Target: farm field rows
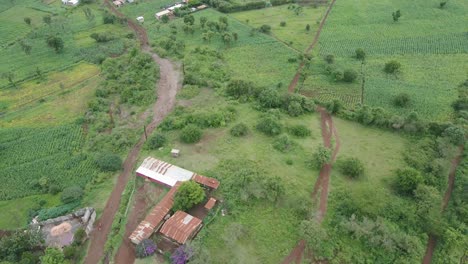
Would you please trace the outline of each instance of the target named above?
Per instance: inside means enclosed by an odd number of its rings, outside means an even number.
[[[320,36],[315,59],[309,76],[300,91],[305,94],[328,94],[319,99],[346,98],[350,96],[354,99],[344,100],[347,106],[353,108],[361,99],[361,62],[354,58],[356,49],[361,48],[366,52],[366,61],[362,68],[365,76],[364,104],[376,107],[382,107],[396,114],[403,114],[413,111],[417,112],[421,119],[443,121],[451,119],[451,104],[457,97],[456,88],[466,79],[467,53],[467,37],[464,25],[464,15],[468,9],[468,5],[461,1],[453,2],[443,9],[439,8],[437,2],[432,1],[387,1],[362,3],[362,1],[338,1],[332,10]],[[360,77],[352,84],[341,83],[333,80],[325,70],[327,65],[322,58],[330,54],[335,56],[334,67],[342,70],[354,69]],[[411,99],[410,106],[403,108],[393,105],[393,98],[400,93],[408,94]],[[385,63],[394,59],[402,64],[398,74],[387,74],[383,71]],[[398,22],[392,22],[391,10],[401,9],[402,16]]]

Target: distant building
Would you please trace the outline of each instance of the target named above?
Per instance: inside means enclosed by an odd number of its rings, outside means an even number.
[[[165,15],[169,16],[173,13],[172,12],[168,10],[165,10],[161,11],[155,14],[155,17],[159,20]]]
[[[120,7],[124,4],[123,0],[116,0],[112,2],[114,3],[113,4],[118,7]]]
[[[79,0],[62,0],[62,4],[72,6],[77,6],[79,4]]]
[[[165,222],[160,231],[160,233],[175,242],[179,244],[185,244],[187,240],[192,239],[198,232],[202,226],[202,221],[199,219],[182,211],[178,211]]]
[[[179,9],[180,8],[184,5],[181,4],[177,4],[168,8],[167,9],[167,10],[172,11],[176,10],[174,9]]]
[[[144,17],[142,16],[137,17],[136,19],[139,23],[143,23],[144,21]]]
[[[148,156],[143,162],[136,172],[137,175],[157,183],[170,187],[174,186],[178,181],[182,181],[181,182],[190,180],[194,175],[194,173],[176,166],[154,158]]]

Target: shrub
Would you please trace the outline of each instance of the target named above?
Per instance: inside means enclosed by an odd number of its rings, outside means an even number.
[[[275,108],[280,106],[281,104],[281,97],[277,89],[273,88],[267,88],[260,92],[258,99],[258,100],[260,104],[263,108]]]
[[[386,63],[384,69],[385,72],[391,74],[396,73],[401,67],[401,65],[398,61],[394,60],[393,60]]]
[[[342,81],[344,77],[344,73],[343,71],[339,69],[335,69],[332,73],[332,77],[333,77],[335,81]]]
[[[422,177],[418,171],[412,168],[407,168],[403,169],[398,169],[396,172],[396,185],[395,185],[398,191],[403,194],[412,194],[413,192],[417,187],[417,186],[423,182],[423,178]]]
[[[271,136],[278,135],[281,133],[282,127],[277,118],[271,115],[264,115],[259,121],[256,126],[256,129],[261,132],[267,135]]]
[[[38,217],[41,221],[61,216],[71,212],[73,210],[79,206],[81,202],[79,201],[75,201],[77,202],[70,203],[55,207],[46,209],[41,209],[38,213]]]
[[[357,72],[351,69],[347,69],[349,70],[345,70],[343,74],[343,79],[345,82],[349,82],[350,83],[354,81],[357,77]]]
[[[165,145],[165,144],[167,141],[167,139],[165,135],[160,133],[156,133],[151,136],[150,137],[148,140],[148,148],[153,150],[158,149]]]
[[[68,246],[64,248],[63,249],[63,253],[65,258],[70,260],[75,259],[78,255],[79,252],[75,246]]]
[[[339,167],[341,173],[352,178],[357,178],[363,175],[364,173],[364,166],[360,160],[356,158],[345,158],[338,163]]]
[[[326,146],[319,146],[315,152],[313,154],[312,158],[311,165],[317,169],[321,169],[323,165],[324,165],[329,162],[330,162],[331,156],[331,151],[330,149],[325,147]]]
[[[228,84],[226,88],[226,92],[228,96],[231,96],[237,99],[238,99],[243,96],[249,96],[251,95],[254,88],[254,86],[252,82],[245,81],[241,80],[233,80],[228,83]]]
[[[442,134],[443,136],[448,138],[451,143],[455,145],[460,145],[464,143],[465,137],[465,133],[463,128],[458,126],[451,126],[444,130],[444,131]]]
[[[324,59],[326,62],[330,64],[334,63],[335,59],[334,55],[330,54],[329,54],[327,55],[326,55]]]
[[[261,26],[258,30],[263,33],[268,34],[271,32],[271,26],[267,25],[265,25],[265,24]]]
[[[285,27],[286,26],[286,22],[285,21],[281,21],[280,24],[281,27]]]
[[[203,201],[205,197],[205,193],[203,189],[200,185],[193,181],[186,181],[181,184],[176,193],[174,199],[173,211],[177,211],[180,210],[185,211],[191,208],[195,205]]]
[[[106,172],[114,172],[121,169],[122,167],[122,159],[118,155],[110,153],[100,153],[96,158],[96,163],[100,170]]]
[[[295,125],[288,128],[288,132],[292,135],[298,137],[302,137],[300,138],[306,137],[311,135],[311,130],[309,129],[304,125],[298,124],[300,125]]]
[[[248,130],[249,130],[247,126],[243,123],[238,123],[240,124],[237,124],[231,128],[230,133],[232,136],[239,137],[244,136],[248,134]]]
[[[356,49],[355,54],[356,52],[356,58],[360,60],[364,60],[366,56],[366,55],[365,51],[361,48],[357,48],[359,49]]]
[[[273,146],[275,149],[283,153],[292,150],[295,145],[295,142],[290,139],[287,135],[281,135],[274,141]]]
[[[136,246],[136,257],[139,258],[144,258],[153,255],[156,251],[157,247],[153,240],[149,239],[144,239],[141,243]]]
[[[54,195],[58,194],[61,190],[59,186],[54,184],[52,184],[50,185],[48,190],[50,194]]]
[[[405,107],[409,106],[411,101],[410,96],[406,93],[401,93],[397,95],[396,95],[393,100],[393,104],[398,107]]]
[[[61,201],[65,204],[71,203],[77,201],[81,199],[83,195],[83,190],[81,187],[77,186],[73,186],[65,189],[64,190],[61,195]]]
[[[114,38],[113,36],[107,33],[93,33],[89,36],[92,38],[97,42],[103,43],[101,42],[107,42],[113,40]]]
[[[304,112],[302,107],[300,103],[298,102],[291,102],[289,105],[287,110],[289,115],[295,117],[296,117],[303,114]]]
[[[195,143],[199,141],[201,139],[202,135],[202,130],[198,127],[194,125],[187,125],[186,127],[182,129],[180,137],[180,139],[182,142],[190,144],[191,143]]]
[[[75,243],[77,245],[81,245],[83,241],[86,237],[87,236],[85,230],[83,228],[79,228],[75,233],[74,235],[74,239],[73,243]]]
[[[338,113],[339,112],[343,109],[343,105],[341,101],[337,99],[334,99],[333,101],[326,104],[326,108],[329,113],[334,114]]]

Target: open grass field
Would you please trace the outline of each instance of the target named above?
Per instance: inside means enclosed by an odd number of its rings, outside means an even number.
[[[326,6],[320,6],[316,8],[309,6],[303,6],[303,12],[298,15],[294,12],[290,5],[282,5],[263,9],[232,13],[230,15],[238,20],[251,26],[257,28],[263,25],[267,25],[271,26],[273,36],[286,43],[301,52],[307,49],[307,48],[312,42],[318,27],[319,23],[326,8]],[[306,25],[310,25],[310,30],[306,30]],[[280,25],[281,22],[286,22],[285,26]]]
[[[401,114],[416,111],[422,119],[443,121],[451,118],[451,104],[457,97],[456,87],[465,80],[468,55],[465,16],[468,6],[464,1],[451,2],[444,9],[440,9],[438,1],[383,1],[377,2],[347,1],[336,3],[320,36],[317,56],[311,71],[311,75],[304,84],[301,92],[316,95],[321,99],[340,98],[350,107],[361,101],[361,77],[353,84],[337,83],[325,73],[325,63],[322,58],[329,53],[335,56],[335,67],[343,69],[353,69],[360,74],[361,70],[360,61],[353,58],[356,48],[363,48],[367,55],[363,71],[366,79],[364,95],[364,103],[376,107],[383,107],[397,114]],[[410,95],[411,105],[405,108],[400,108],[393,105],[392,100],[399,93],[406,93]],[[383,73],[384,64],[391,60],[397,60],[402,65],[399,73],[394,75]],[[402,16],[398,22],[393,22],[391,12],[401,9]]]
[[[278,263],[286,256],[299,239],[299,223],[304,219],[297,215],[297,206],[309,198],[319,171],[309,167],[308,163],[313,153],[322,142],[318,115],[314,114],[293,118],[282,114],[281,122],[286,127],[299,124],[306,125],[311,131],[311,136],[304,138],[291,137],[298,145],[287,153],[282,153],[273,148],[274,138],[263,135],[254,129],[260,114],[249,104],[241,104],[229,102],[209,89],[202,89],[199,95],[189,100],[179,100],[180,104],[194,110],[206,109],[207,110],[230,105],[237,110],[238,119],[224,127],[213,129],[205,129],[201,141],[195,144],[184,144],[179,141],[179,131],[168,131],[169,143],[161,150],[143,152],[142,157],[151,155],[193,171],[215,177],[220,173],[218,165],[226,160],[251,160],[260,167],[268,177],[277,176],[283,180],[286,194],[276,203],[252,200],[247,205],[238,207],[233,215],[222,216],[218,215],[215,220],[203,229],[197,238],[211,255],[213,263],[227,263],[231,260],[235,263]],[[392,133],[360,126],[348,121],[335,119],[340,136],[342,149],[337,157],[348,156],[356,157],[365,163],[366,175],[361,181],[351,182],[337,172],[332,175],[331,189],[351,188],[352,192],[360,193],[361,185],[369,195],[387,197],[384,199],[398,199],[390,190],[390,180],[393,176],[392,172],[403,164],[401,153],[408,142],[405,138]],[[248,136],[238,138],[230,135],[229,128],[240,121],[250,127]],[[233,242],[229,238],[229,230],[233,224],[241,224],[245,229],[245,234]],[[173,159],[170,154],[170,148],[181,149],[181,156]],[[381,204],[370,203],[369,210],[376,210]],[[293,162],[288,166],[288,160]]]

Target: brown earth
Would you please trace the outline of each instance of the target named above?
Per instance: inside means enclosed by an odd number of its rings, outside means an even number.
[[[161,58],[156,54],[151,51],[146,33],[144,29],[131,20],[128,20],[128,26],[136,32],[141,45],[142,51],[150,55],[160,68],[160,78],[156,85],[157,97],[157,101],[152,108],[154,116],[151,122],[146,128],[146,133],[150,134],[156,127],[172,110],[175,104],[176,93],[181,88],[181,73],[174,63],[166,59]],[[145,133],[143,133],[137,143],[133,147],[124,162],[122,171],[100,218],[95,224],[101,226],[101,230],[96,229],[91,233],[89,250],[84,262],[88,264],[94,264],[99,262],[104,256],[104,247],[115,215],[119,207],[121,195],[128,181],[132,175],[140,151],[145,141]],[[128,249],[129,254],[120,259],[121,263],[133,263],[134,259],[134,253],[132,249]],[[112,4],[109,0],[103,2],[114,14],[120,17],[125,17]],[[110,257],[106,255],[105,260],[108,261]],[[126,245],[124,241],[123,245]]]
[[[442,202],[441,209],[442,213],[447,207],[454,187],[457,167],[458,167],[462,159],[464,150],[464,146],[462,144],[459,148],[457,156],[452,160],[448,180],[448,185]],[[428,244],[427,245],[425,254],[422,261],[422,264],[431,264],[433,255],[437,242],[437,237],[433,234],[429,234]]]

